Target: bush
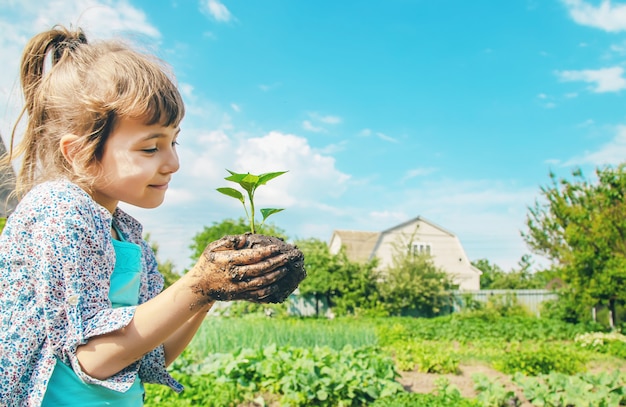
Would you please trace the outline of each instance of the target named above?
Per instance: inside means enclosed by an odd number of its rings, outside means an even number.
[[[575,343],[582,348],[591,350],[596,352],[603,353],[626,359],[626,336],[616,332],[607,333],[599,332],[593,332],[591,333],[580,334],[575,337]]]
[[[417,406],[440,407],[480,407],[483,405],[476,400],[468,399],[462,397],[459,390],[454,386],[449,384],[448,380],[444,378],[440,378],[435,381],[437,389],[434,393],[427,394],[417,393],[401,393],[388,397],[380,398],[370,405],[373,407],[412,407]]]
[[[146,397],[144,407],[189,407],[201,405],[207,407],[225,407],[235,406],[244,400],[243,395],[234,382],[225,382],[217,380],[214,376],[208,375],[189,375],[178,372],[173,372],[172,375],[178,382],[185,386],[185,390],[179,394],[166,386],[154,384],[145,384]]]
[[[396,364],[401,371],[411,371],[416,369],[420,372],[442,374],[457,373],[460,360],[458,356],[453,354],[439,343],[425,342],[396,342],[392,347],[392,352],[395,352]]]
[[[232,406],[244,401],[265,401],[264,396],[283,405],[295,407],[304,406],[355,406],[368,405],[378,398],[391,396],[404,390],[396,380],[398,374],[392,360],[377,349],[369,347],[355,349],[349,346],[340,351],[324,348],[306,349],[271,345],[263,348],[253,349],[243,349],[227,354],[214,354],[197,363],[187,363],[175,367],[176,377],[189,387],[179,396],[167,388],[162,389],[147,386],[146,406],[167,405],[208,405],[206,400],[212,400],[210,406]]]
[[[555,372],[573,375],[585,370],[586,358],[578,352],[574,352],[557,344],[542,344],[536,347],[531,347],[520,349],[519,346],[515,347],[494,363],[494,367],[502,372],[510,374],[521,373],[528,376],[534,376]]]
[[[440,407],[481,407],[482,405],[477,401],[460,397],[443,396],[434,394],[410,393],[403,393],[396,396],[383,398],[379,399],[370,405],[373,407],[413,407],[417,406]]]

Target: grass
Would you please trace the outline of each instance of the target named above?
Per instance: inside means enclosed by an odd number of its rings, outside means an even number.
[[[354,319],[338,320],[316,319],[282,318],[239,318],[208,317],[204,322],[189,346],[194,353],[205,355],[216,353],[229,353],[241,348],[256,348],[270,344],[306,348],[322,347],[326,346],[335,350],[342,350],[347,344],[356,347],[378,345],[376,327],[364,320]]]

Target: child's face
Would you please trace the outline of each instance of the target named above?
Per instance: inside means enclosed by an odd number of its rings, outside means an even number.
[[[102,170],[93,187],[93,199],[112,213],[120,201],[144,208],[153,208],[158,206],[163,202],[164,196],[173,173],[179,169],[179,161],[175,146],[179,128],[175,127],[164,127],[160,124],[146,125],[140,120],[130,119],[121,119],[105,143],[103,154],[100,164]]]

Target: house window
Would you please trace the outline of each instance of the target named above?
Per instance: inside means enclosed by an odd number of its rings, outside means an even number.
[[[414,242],[411,247],[410,249],[411,253],[413,256],[424,255],[430,255],[431,253],[431,245],[430,243],[420,242]]]

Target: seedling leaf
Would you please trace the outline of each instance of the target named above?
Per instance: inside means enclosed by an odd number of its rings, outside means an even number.
[[[237,199],[243,203],[244,203],[244,198],[243,194],[239,191],[233,188],[227,187],[223,187],[221,188],[217,188],[217,192],[218,191],[226,195]]]
[[[255,217],[254,194],[256,189],[261,185],[265,185],[268,181],[281,175],[288,171],[266,173],[258,175],[247,173],[237,173],[227,169],[230,174],[225,180],[233,182],[237,184],[247,192],[250,209],[249,213],[245,201],[245,196],[239,191],[232,188],[217,188],[218,191],[228,196],[238,199],[243,205],[250,224],[250,229],[253,234],[255,233]],[[283,209],[270,208],[260,210],[263,217],[263,222],[272,214],[282,211]]]
[[[258,176],[259,180],[258,181],[258,185],[263,185],[265,184],[272,179],[277,177],[287,172],[288,171],[283,171],[281,172],[277,172],[265,173]]]
[[[271,215],[282,211],[285,209],[269,208],[263,208],[265,209],[260,209],[260,211],[263,217],[263,222]]]

